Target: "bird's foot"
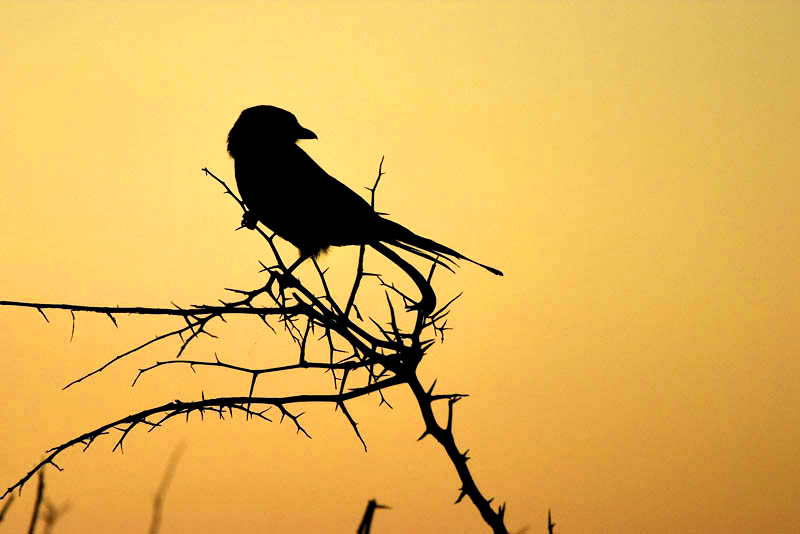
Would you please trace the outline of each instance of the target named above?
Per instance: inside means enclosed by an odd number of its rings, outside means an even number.
[[[251,211],[246,211],[243,215],[241,223],[241,226],[245,228],[251,229],[251,230],[256,228],[258,220],[257,216]]]

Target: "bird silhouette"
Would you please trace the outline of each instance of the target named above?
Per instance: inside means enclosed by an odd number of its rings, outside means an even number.
[[[366,200],[323,170],[311,157],[296,144],[299,139],[318,139],[315,133],[301,126],[292,112],[274,106],[260,105],[243,110],[228,134],[227,149],[234,162],[237,186],[248,211],[243,218],[243,225],[254,229],[257,220],[298,249],[301,258],[315,257],[332,246],[369,245],[396,263],[414,279],[419,287],[421,282],[429,287],[420,287],[424,300],[430,299],[432,292],[428,283],[416,270],[383,244],[392,245],[439,263],[438,256],[463,260],[476,264],[497,275],[503,275],[501,271],[473,260],[446,246],[416,234],[405,227],[378,214]],[[422,308],[431,308],[428,301]]]

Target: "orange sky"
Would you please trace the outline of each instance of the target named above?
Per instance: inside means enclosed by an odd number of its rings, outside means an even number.
[[[328,171],[357,191],[372,183],[382,154],[387,157],[377,207],[413,229],[505,271],[501,280],[469,265],[437,279],[439,298],[465,291],[448,324],[455,328],[420,368],[424,383],[472,395],[457,406],[455,433],[485,494],[508,503],[507,525],[544,533],[547,509],[552,507],[557,533],[796,532],[800,435],[800,306],[798,180],[800,49],[796,35],[800,7],[794,2],[163,2],[3,2],[0,6],[0,156],[3,197],[0,299],[115,305],[185,305],[227,298],[224,287],[255,288],[268,253],[254,233],[234,232],[240,212],[199,169],[204,166],[232,181],[224,138],[241,109],[264,102],[287,108],[320,137],[302,146]],[[373,533],[486,532],[471,504],[453,505],[460,483],[435,442],[416,442],[423,423],[406,390],[389,393],[394,411],[367,397],[350,408],[370,449],[366,455],[344,418],[327,406],[309,406],[304,418],[312,440],[296,436],[290,425],[192,420],[128,438],[124,455],[110,453],[111,439],[61,457],[62,473],[49,472],[47,491],[55,503],[71,503],[56,532],[143,532],[149,523],[151,500],[172,449],[187,444],[167,499],[162,532],[353,532],[372,496],[393,507],[376,515]],[[79,315],[72,344],[70,314],[51,312],[49,325],[34,310],[0,309],[0,342],[4,348],[0,385],[7,406],[0,414],[0,483],[9,485],[41,458],[43,450],[115,418],[165,401],[246,393],[247,378],[214,371],[165,370],[128,387],[138,368],[174,356],[174,342],[151,349],[68,391],[63,384],[176,322],[120,316],[117,330],[106,317]],[[192,358],[214,354],[255,367],[295,354],[286,340],[244,319],[193,348]],[[347,284],[357,248],[336,249],[323,259],[336,283]],[[265,380],[261,394],[329,387],[318,377]],[[26,529],[35,488],[31,484],[9,511],[7,532]]]

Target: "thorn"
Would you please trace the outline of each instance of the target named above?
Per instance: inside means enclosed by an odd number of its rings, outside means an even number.
[[[435,339],[429,339],[431,340],[427,340],[422,343],[421,344],[420,349],[423,354],[425,354],[428,349],[436,342]]]
[[[37,309],[44,318],[48,323],[50,322],[46,315],[42,309],[37,307]]]
[[[431,395],[437,382],[437,378],[436,380],[435,378],[429,389],[427,392],[428,395]]]

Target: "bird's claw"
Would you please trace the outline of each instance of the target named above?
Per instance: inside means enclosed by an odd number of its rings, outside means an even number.
[[[251,211],[248,211],[243,214],[241,225],[242,227],[250,229],[255,229],[257,225],[258,219]]]

